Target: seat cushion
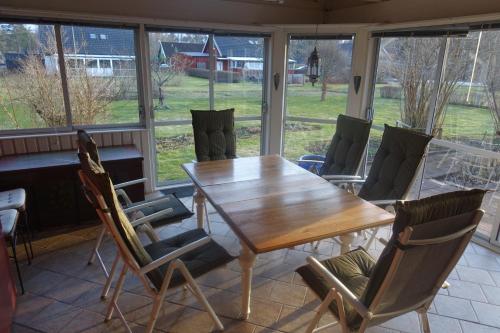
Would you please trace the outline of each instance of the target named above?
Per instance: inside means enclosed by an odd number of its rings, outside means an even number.
[[[164,197],[168,197],[171,199],[168,201],[164,201],[147,207],[140,210],[145,216],[170,208],[172,208],[173,212],[167,216],[158,219],[151,222],[153,227],[157,227],[169,224],[178,222],[184,219],[190,218],[193,214],[174,194],[169,194]]]
[[[23,210],[25,206],[26,194],[25,190],[21,188],[0,192],[0,210],[13,209]]]
[[[191,110],[195,149],[196,156],[198,161],[224,160],[236,158],[236,137],[234,131],[234,109],[228,109],[219,111],[209,110],[205,111],[199,110]]]
[[[351,175],[355,174],[358,168],[368,140],[371,126],[371,122],[363,119],[350,117],[343,115],[339,115],[337,119],[336,130],[326,156],[325,161],[320,170],[320,175]]]
[[[358,248],[343,255],[329,259],[320,262],[351,291],[355,295],[359,298],[363,295],[371,273],[375,264],[375,260],[362,248]],[[329,283],[308,264],[297,269],[297,271],[302,277],[309,287],[323,300],[327,295],[329,291],[333,286]],[[362,319],[353,308],[344,300],[344,305],[347,322],[350,328],[358,328]],[[335,301],[329,305],[331,311],[338,317],[338,309]]]
[[[15,231],[16,226],[18,218],[18,211],[14,209],[7,209],[9,210],[4,210],[0,211],[0,220],[2,228],[2,235],[7,238],[8,238],[12,237]]]
[[[210,242],[192,251],[181,256],[179,259],[183,261],[193,278],[200,276],[220,266],[227,264],[235,258],[228,253],[225,249],[214,241],[210,239]],[[164,240],[147,245],[145,248],[153,260],[155,260],[182,247],[207,236],[206,232],[202,229],[194,229]],[[169,262],[158,268],[162,274],[161,279],[156,276],[149,276],[157,290],[160,290]],[[175,287],[181,284],[185,281],[179,270],[175,270],[168,288]]]

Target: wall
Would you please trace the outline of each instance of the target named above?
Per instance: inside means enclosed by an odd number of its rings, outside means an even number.
[[[245,24],[256,25],[260,24],[299,23],[316,23],[322,19],[323,12],[319,5],[315,2],[299,5],[297,0],[297,6],[283,6],[262,2],[261,4],[238,2],[227,0],[144,0],[140,1],[132,0],[109,0],[105,1],[99,0],[73,1],[63,0],[2,0],[0,5],[8,8],[41,10],[80,13],[92,15],[109,15],[127,17],[142,17],[150,19],[154,19],[209,22],[235,24],[241,25]]]
[[[327,21],[330,23],[397,23],[424,20],[439,19],[486,14],[500,13],[500,1],[496,0],[417,0],[390,0],[384,2],[330,11]]]

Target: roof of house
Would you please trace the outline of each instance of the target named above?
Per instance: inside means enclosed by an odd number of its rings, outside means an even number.
[[[161,42],[161,47],[163,51],[164,56],[167,58],[171,57],[173,54],[178,53],[189,53],[193,52],[202,53],[203,47],[204,44],[198,43],[175,42]]]
[[[179,53],[192,57],[208,57],[209,55],[208,53],[200,52],[179,52]]]
[[[134,43],[134,34],[133,30],[123,29],[80,26],[61,26],[62,31],[63,47],[65,52],[73,54],[102,55],[135,56]],[[48,45],[52,31],[52,27],[41,25],[39,28],[39,37],[42,45]]]
[[[230,36],[216,36],[214,39],[214,45],[219,53],[218,56],[221,57],[242,57],[263,58],[263,39],[261,38],[244,37]],[[206,51],[207,43],[202,50]]]

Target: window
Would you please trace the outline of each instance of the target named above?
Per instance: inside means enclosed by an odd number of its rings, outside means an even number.
[[[75,126],[84,125],[139,124],[139,110],[135,59],[134,30],[110,28],[29,24],[0,24],[0,33],[0,130],[56,128],[70,130]],[[60,77],[60,61],[64,61],[67,76],[64,82]],[[60,51],[55,34],[61,32],[62,49]],[[107,42],[95,41],[97,35],[106,35]],[[69,104],[64,103],[66,92],[69,98]],[[61,51],[64,55],[62,60],[58,57]]]
[[[38,128],[63,127],[67,125],[66,116],[57,59],[52,52],[54,45],[54,26],[50,25],[18,24],[5,24],[0,28],[0,130],[6,130]]]
[[[179,165],[195,160],[194,143],[190,110],[205,110],[234,108],[237,143],[237,152],[239,156],[251,156],[260,155],[264,77],[263,69],[266,37],[213,35],[205,34],[149,31],[149,39],[155,125],[157,178],[159,183],[168,184],[186,182],[188,177]],[[243,69],[245,58],[261,64],[252,69]],[[239,57],[240,68],[236,69],[231,67],[231,57]],[[209,45],[214,45],[211,52]]]
[[[100,39],[102,40],[106,40],[107,39],[107,35],[105,34],[100,34]]]
[[[481,30],[450,36],[444,34],[434,37],[383,37],[379,39],[379,56],[373,100],[374,111],[368,158],[368,168],[380,141],[384,124],[409,128],[432,134],[435,138],[431,141],[421,177],[417,181],[412,192],[412,197],[427,197],[431,195],[463,189],[482,188],[490,190],[483,201],[483,208],[486,212],[475,234],[493,243],[498,242],[499,223],[497,211],[500,200],[500,130],[499,121],[500,117],[498,92],[500,88],[500,30]]]
[[[61,27],[64,55],[67,62],[70,57],[76,57],[86,60],[86,67],[78,67],[67,71],[68,87],[73,125],[132,124],[139,122],[139,113],[134,38],[134,31],[130,29],[123,29],[65,25]],[[106,41],[97,40],[92,42],[85,37],[95,35],[106,37]],[[112,67],[112,61],[119,65],[116,69]]]
[[[334,36],[330,38],[324,37],[316,42],[314,38],[293,36],[289,43],[286,106],[285,135],[284,140],[284,154],[287,159],[295,162],[301,155],[325,155],[335,130],[335,122],[338,115],[345,113],[347,105],[348,88],[351,75],[351,65],[353,41],[351,36],[346,39],[340,39]],[[307,61],[316,44],[321,61],[320,79],[314,86],[308,81],[307,72]]]

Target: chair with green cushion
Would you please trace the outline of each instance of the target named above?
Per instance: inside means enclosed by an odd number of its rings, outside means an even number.
[[[361,177],[356,177],[359,168],[368,142],[370,130],[372,122],[367,120],[348,116],[342,114],[338,116],[336,123],[336,130],[329,147],[326,156],[321,160],[319,159],[309,160],[302,158],[298,160],[299,167],[306,162],[310,165],[320,165],[320,168],[314,167],[312,171],[316,171],[317,174],[328,180],[337,180],[339,175],[343,175],[342,179],[345,179],[345,176],[352,176],[356,179],[361,179]]]
[[[195,149],[196,157],[198,162],[207,161],[231,159],[236,158],[236,136],[234,130],[234,109],[229,109],[220,111],[210,110],[205,111],[201,110],[191,110]]]
[[[129,220],[119,201],[109,176],[98,164],[94,163],[87,153],[79,153],[82,167],[79,172],[79,176],[87,192],[88,198],[93,204],[101,220],[114,240],[118,248],[117,255],[112,266],[112,274],[115,270],[119,262],[123,262],[121,273],[117,281],[113,295],[107,309],[105,320],[110,320],[115,310],[129,331],[131,331],[125,318],[118,305],[118,300],[128,270],[140,279],[146,290],[153,298],[153,305],[146,330],[149,333],[153,331],[157,318],[163,304],[168,289],[182,285],[187,285],[189,289],[208,312],[217,329],[223,330],[222,324],[200,289],[194,279],[210,271],[228,263],[234,259],[228,252],[209,237],[203,229],[197,229],[188,231],[167,239],[144,246],[136,233],[135,228],[147,217],[133,221]]]
[[[117,194],[123,203],[124,210],[127,214],[129,219],[136,220],[141,218],[148,217],[145,223],[141,224],[139,229],[147,234],[152,241],[158,241],[159,239],[152,227],[160,227],[168,224],[177,223],[192,216],[193,215],[175,195],[171,194],[150,200],[138,202],[132,202],[124,189],[129,186],[142,183],[147,179],[143,178],[115,185],[114,188]],[[78,142],[78,149],[79,153],[87,153],[93,162],[104,170],[99,155],[97,145],[91,136],[85,130],[78,130],[77,134]],[[106,232],[105,226],[103,226],[97,238],[89,260],[89,264],[93,263],[96,257],[104,272],[108,279],[112,279],[109,274],[108,270],[99,252],[99,249]],[[107,292],[105,289],[102,296],[105,297]]]
[[[326,327],[315,328],[324,313],[329,310],[338,319],[343,332],[363,332],[369,327],[377,325],[409,312],[416,311],[420,314],[424,333],[430,332],[427,313],[435,296],[462,255],[484,213],[480,208],[485,191],[481,190],[452,192],[414,201],[398,201],[395,206],[396,216],[391,237],[378,260],[371,257],[362,247],[337,257],[321,261],[308,257],[308,265],[296,269],[306,283],[322,300],[318,313],[310,324],[306,332],[316,332]]]
[[[196,158],[197,162],[231,159],[237,158],[236,151],[236,137],[234,129],[234,108],[223,110],[191,110],[195,150]],[[208,228],[210,233],[210,225],[208,211],[205,203],[204,208]],[[194,192],[192,206],[192,210],[194,210],[196,191]]]
[[[388,209],[393,207],[397,200],[406,200],[413,184],[426,151],[428,144],[432,138],[432,136],[408,129],[393,127],[386,124],[380,146],[375,155],[368,175],[366,179],[355,179],[349,178],[332,180],[331,183],[341,183],[360,184],[361,187],[357,195],[361,198],[381,207]],[[376,237],[378,229],[372,231],[370,238],[365,246],[368,248]]]

